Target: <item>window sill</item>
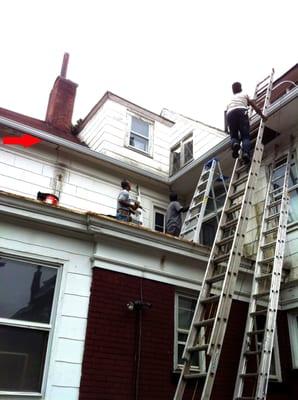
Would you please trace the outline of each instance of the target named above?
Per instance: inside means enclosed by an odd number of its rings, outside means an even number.
[[[130,150],[134,151],[140,154],[149,158],[153,159],[153,156],[147,152],[141,150],[134,147],[130,145],[126,145],[125,147]]]
[[[31,398],[41,398],[42,396],[42,394],[41,393],[33,392],[28,392],[10,391],[0,391],[0,399],[4,396],[24,397]]]

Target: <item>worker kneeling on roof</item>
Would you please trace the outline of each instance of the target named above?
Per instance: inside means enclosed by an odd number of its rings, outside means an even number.
[[[129,192],[131,189],[131,185],[129,181],[125,180],[124,179],[121,183],[121,187],[122,189],[119,194],[117,200],[117,210],[116,219],[119,220],[128,222],[132,221],[130,216],[136,209],[140,207],[140,205],[138,201],[134,201],[130,199]]]

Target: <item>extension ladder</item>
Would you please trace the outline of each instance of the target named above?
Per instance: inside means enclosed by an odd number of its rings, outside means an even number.
[[[262,222],[251,295],[244,338],[234,393],[234,400],[248,399],[257,400],[265,400],[267,391],[273,348],[281,279],[286,237],[289,204],[288,187],[288,178],[289,180],[291,149],[288,154],[274,162],[268,184]]]
[[[214,189],[215,181],[223,184],[224,191],[226,194],[227,190],[225,183],[225,178],[222,173],[219,160],[214,158],[205,163],[196,188],[188,211],[181,230],[180,237],[188,240],[192,240],[195,244],[199,242],[201,228],[204,216],[206,211],[208,200],[212,199],[214,211],[217,213],[217,201]]]
[[[226,198],[203,281],[183,355],[184,364],[176,390],[174,400],[182,400],[187,382],[205,376],[205,381],[201,397],[204,400],[210,399],[213,385],[226,329],[239,269],[251,201],[261,163],[264,147],[262,142],[264,123],[261,119],[259,127],[252,162],[248,172],[248,165],[242,165],[240,160],[236,159]],[[265,86],[265,95],[262,114],[266,114],[271,93],[274,70],[271,74],[257,86],[257,95],[263,92]],[[203,352],[207,357],[207,371],[194,372],[193,355],[198,352]]]

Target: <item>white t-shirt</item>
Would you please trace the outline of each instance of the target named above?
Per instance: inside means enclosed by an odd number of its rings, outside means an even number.
[[[234,94],[227,106],[227,113],[235,109],[247,109],[248,107],[248,95],[245,93],[242,92]]]

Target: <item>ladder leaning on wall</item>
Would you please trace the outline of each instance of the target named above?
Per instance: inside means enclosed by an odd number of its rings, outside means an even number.
[[[188,240],[192,240],[194,243],[198,243],[200,238],[200,234],[203,218],[206,212],[207,204],[209,199],[212,200],[214,210],[218,216],[217,209],[218,209],[216,195],[215,196],[214,186],[216,182],[223,186],[224,191],[226,194],[227,189],[224,176],[218,159],[214,158],[204,164],[202,171],[187,213],[181,230],[180,237]]]
[[[247,165],[242,165],[240,160],[236,159],[226,198],[203,281],[183,355],[184,364],[176,390],[174,400],[182,400],[187,383],[191,380],[195,380],[204,376],[205,380],[201,396],[202,400],[210,399],[230,311],[241,259],[244,240],[252,198],[262,159],[264,147],[262,143],[264,128],[264,123],[261,119],[251,164],[249,171]],[[271,74],[256,86],[256,97],[263,96],[263,114],[266,114],[271,94],[274,70]],[[207,357],[207,366],[206,371],[198,372],[192,368],[194,355],[203,352]]]
[[[291,148],[288,153],[274,162],[272,168],[268,184],[261,227],[259,244],[257,254],[248,314],[234,394],[234,400],[249,399],[265,400],[268,386],[276,325],[276,319],[278,306],[287,228],[288,213],[289,207],[288,182],[290,170],[291,154]]]

